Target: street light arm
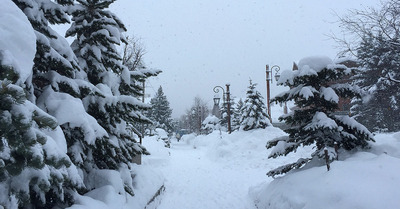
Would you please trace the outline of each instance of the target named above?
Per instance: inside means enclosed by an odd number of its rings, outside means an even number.
[[[215,86],[213,89],[213,90],[215,93],[219,93],[219,89],[217,88],[220,88],[222,90],[223,94],[224,95],[225,95],[225,91],[223,87],[219,86]]]
[[[280,69],[281,68],[277,65],[275,65],[271,67],[271,78],[272,76],[273,69],[275,69],[275,75],[279,73]]]

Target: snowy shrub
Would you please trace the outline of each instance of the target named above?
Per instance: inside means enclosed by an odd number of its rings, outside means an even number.
[[[210,116],[206,117],[202,123],[202,126],[201,133],[205,134],[209,134],[215,130],[220,130],[220,123],[219,125],[220,119],[213,115],[208,115]]]

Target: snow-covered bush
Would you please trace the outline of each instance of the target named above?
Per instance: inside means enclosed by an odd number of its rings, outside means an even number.
[[[167,132],[164,129],[158,128],[155,129],[155,133],[157,136],[157,140],[161,140],[165,143],[165,147],[170,148],[170,146],[171,142]]]
[[[201,133],[205,134],[209,134],[215,130],[220,130],[220,126],[221,127],[219,123],[220,121],[220,119],[213,115],[210,115],[206,117],[202,123],[202,126]]]

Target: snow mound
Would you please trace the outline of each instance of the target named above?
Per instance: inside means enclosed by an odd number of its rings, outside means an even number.
[[[132,185],[133,185],[135,195],[131,196],[125,193],[123,190],[122,182],[120,182],[119,174],[116,171],[103,171],[102,177],[109,177],[106,179],[102,179],[104,182],[104,186],[93,190],[83,196],[79,195],[75,195],[76,203],[68,209],[108,209],[112,208],[125,209],[141,209],[146,208],[147,205],[152,199],[157,192],[163,185],[165,180],[163,175],[159,171],[155,170],[149,166],[131,164],[132,168],[130,173],[133,177]],[[114,172],[116,175],[108,175]],[[102,180],[97,178],[96,180]]]
[[[0,55],[2,58],[2,65],[13,66],[20,76],[20,82],[25,82],[32,72],[33,61],[36,51],[36,37],[33,29],[30,23],[24,13],[11,1],[7,0],[8,1],[2,1],[0,9]]]
[[[386,208],[398,208],[400,205],[400,190],[397,189],[400,185],[400,176],[397,174],[400,169],[400,161],[399,157],[393,157],[399,154],[400,147],[398,145],[400,136],[396,134],[387,134],[377,136],[377,146],[372,148],[371,152],[360,152],[349,158],[343,161],[334,161],[331,165],[331,169],[328,173],[325,166],[312,168],[296,172],[290,173],[283,177],[275,179],[270,183],[266,183],[250,189],[250,195],[259,209],[269,208],[280,209],[284,209],[288,208],[297,209],[303,208],[312,209],[361,208],[365,209]]]
[[[145,165],[149,165],[158,166],[166,164],[168,162],[170,154],[168,148],[165,147],[165,145],[164,141],[160,139],[158,135],[154,135],[156,136],[145,137],[143,140],[143,146],[145,146],[150,155],[142,158],[142,164]]]
[[[207,158],[213,162],[221,163],[226,167],[234,168],[239,166],[245,168],[250,168],[262,167],[266,168],[264,175],[270,169],[276,168],[283,163],[293,163],[297,158],[304,157],[309,157],[311,147],[307,147],[295,153],[290,154],[283,159],[267,159],[272,149],[266,149],[266,144],[268,140],[288,135],[280,129],[272,126],[269,126],[264,129],[257,129],[249,131],[235,131],[231,133],[215,131],[208,135],[202,135],[196,136],[186,135],[186,142],[197,149],[203,149],[206,154]]]

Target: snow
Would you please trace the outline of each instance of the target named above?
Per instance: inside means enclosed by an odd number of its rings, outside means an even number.
[[[313,97],[315,92],[318,92],[315,90],[316,89],[310,86],[304,86],[304,88],[303,86],[299,92],[299,95],[306,99],[310,98],[308,97]]]
[[[72,128],[77,127],[82,127],[84,131],[85,141],[89,144],[94,144],[96,138],[100,138],[108,135],[106,131],[96,122],[96,119],[89,115],[86,111],[80,99],[75,98],[68,94],[64,93],[55,92],[48,86],[43,92],[41,97],[39,97],[37,101],[37,105],[46,111],[57,119],[58,125],[62,125],[68,123]]]
[[[179,142],[173,138],[170,149],[164,147],[164,143],[155,136],[143,138],[143,144],[152,155],[142,157],[142,165],[132,165],[130,172],[134,177],[133,183],[135,196],[123,195],[116,192],[122,188],[115,187],[116,183],[109,184],[94,190],[84,196],[78,196],[78,203],[71,207],[75,209],[86,208],[144,208],[156,191],[164,184],[165,189],[158,198],[145,208],[156,208],[160,209],[181,208],[189,209],[194,208],[240,208],[253,209],[272,208],[276,209],[297,208],[317,209],[324,208],[361,208],[365,209],[380,208],[397,208],[400,204],[399,195],[400,177],[397,173],[400,169],[400,133],[384,134],[378,134],[374,137],[377,141],[370,150],[346,156],[342,156],[344,160],[331,162],[331,171],[327,171],[325,166],[303,169],[291,172],[285,176],[274,179],[265,176],[266,172],[283,164],[294,162],[299,158],[308,157],[312,150],[312,146],[299,148],[296,153],[289,153],[287,156],[275,159],[268,159],[268,155],[279,150],[275,148],[266,150],[265,145],[267,141],[279,137],[287,136],[282,130],[272,127],[248,131],[236,131],[231,134],[224,132],[215,131],[208,135],[197,135],[192,134],[184,135]],[[279,144],[280,148],[291,145],[285,144]],[[108,182],[115,177],[109,176]],[[320,119],[325,117],[319,115]]]
[[[160,128],[156,128],[155,131],[156,133],[160,139],[164,139],[168,138],[168,134],[165,130]]]
[[[155,150],[155,143],[149,138],[144,138],[144,144],[153,155],[145,156],[143,164],[152,165],[162,171],[166,179],[165,186],[166,190],[162,197],[161,201],[157,208],[159,209],[182,208],[188,209],[201,208],[255,208],[248,194],[249,187],[257,185],[263,182],[272,180],[264,174],[270,169],[274,168],[280,163],[275,159],[267,160],[269,150],[265,149],[265,145],[268,138],[273,138],[285,135],[281,130],[273,127],[268,127],[265,129],[260,129],[248,131],[237,131],[230,134],[223,132],[215,131],[208,135],[202,135],[196,136],[192,134],[183,136],[179,142],[173,139],[168,153]],[[284,162],[292,162],[294,155],[290,155]],[[300,151],[295,155],[302,156],[306,153]],[[157,150],[163,149],[160,145]]]
[[[155,156],[149,156],[147,159],[145,158],[142,165],[130,164],[131,169],[126,168],[122,168],[123,172],[120,172],[108,170],[100,170],[90,174],[89,178],[92,182],[92,185],[101,185],[100,187],[93,190],[84,195],[75,195],[76,203],[68,209],[141,209],[146,208],[150,209],[157,204],[160,198],[156,198],[152,203],[148,204],[156,193],[164,184],[165,180],[164,176],[159,170],[154,168],[158,163],[149,159]],[[148,143],[151,152],[156,152],[158,157],[166,158],[169,156],[163,142],[156,140],[156,137],[149,137],[145,139]],[[133,179],[133,182],[128,182],[132,185],[135,196],[131,196],[125,193],[123,185],[130,175]]]
[[[331,101],[337,103],[339,102],[339,97],[331,87],[324,88],[326,87],[321,87],[321,97],[322,97],[327,101]]]
[[[5,1],[2,1],[0,9],[0,56],[2,61],[1,65],[9,65],[13,66],[20,76],[19,82],[24,83],[32,73],[33,60],[36,52],[36,37],[33,29],[25,14],[10,0]]]
[[[325,113],[321,112],[316,112],[314,116],[313,117],[312,122],[305,127],[305,130],[314,130],[320,128],[338,129],[338,126],[335,121],[328,117]]]
[[[278,178],[271,182],[262,184],[251,189],[250,193],[256,204],[258,209],[267,208],[283,209],[290,208],[296,209],[299,208],[316,209],[323,208],[329,209],[340,208],[361,208],[365,209],[384,208],[398,208],[400,205],[400,199],[396,198],[400,195],[398,188],[400,185],[400,176],[397,174],[400,169],[400,133],[394,134],[379,134],[375,136],[377,143],[372,145],[372,149],[368,152],[360,152],[353,155],[343,161],[334,161],[331,165],[331,169],[328,173],[325,166],[311,168],[288,174],[282,178]]]
[[[329,57],[323,56],[310,56],[312,57],[307,57],[300,60],[298,64],[298,67],[300,71],[304,71],[303,70],[307,71],[312,70],[316,72],[318,72],[325,68],[329,65],[333,64],[333,62]]]

